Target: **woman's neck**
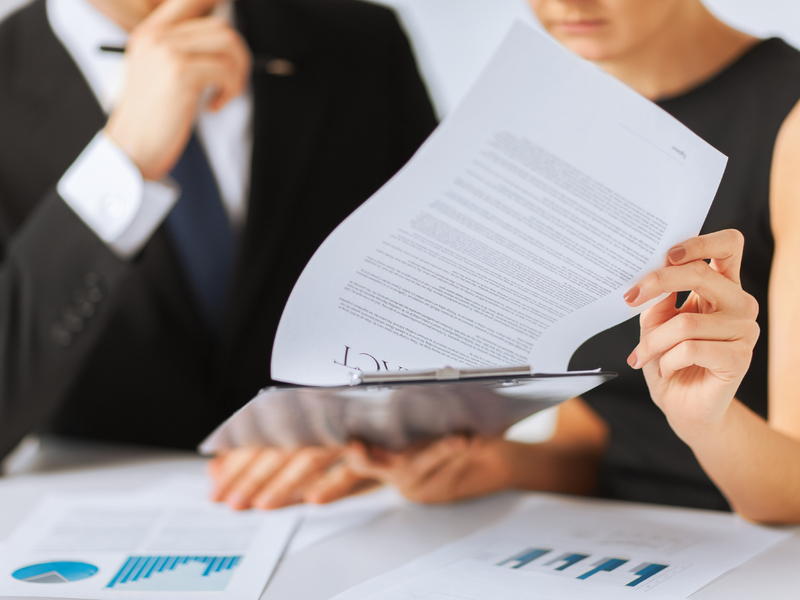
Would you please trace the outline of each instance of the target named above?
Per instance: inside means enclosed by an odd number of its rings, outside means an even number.
[[[596,63],[603,69],[646,97],[654,100],[678,95],[691,89],[707,80],[733,62],[757,42],[757,38],[733,29],[719,20],[700,3],[687,3],[682,14],[676,14],[658,35],[648,40],[645,45],[633,49],[624,55]]]

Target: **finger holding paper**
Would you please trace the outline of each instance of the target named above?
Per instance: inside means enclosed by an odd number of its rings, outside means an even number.
[[[416,502],[436,504],[457,501],[475,497],[514,487],[515,465],[502,438],[484,438],[477,436],[454,435],[399,453],[394,453],[367,447],[360,443],[352,443],[345,452],[348,464],[355,473],[393,485],[407,498]]]
[[[649,275],[626,295],[629,305],[638,306],[665,293],[670,294],[667,298],[643,313],[641,319],[641,341],[628,360],[632,367],[643,369],[653,400],[664,412],[678,435],[688,443],[715,427],[720,425],[749,366],[753,348],[760,331],[755,320],[758,313],[758,303],[740,287],[739,272],[744,239],[738,232],[730,230],[691,239],[672,250],[669,255],[670,265]],[[675,309],[676,293],[689,289],[693,291],[683,306]]]
[[[344,458],[355,473],[395,486],[408,499],[424,503],[439,503],[459,501],[509,489],[548,491],[564,493],[587,494],[596,489],[597,467],[607,445],[609,429],[582,399],[574,398],[560,405],[556,429],[551,438],[544,442],[535,444],[514,442],[501,436],[453,435],[401,452],[395,453],[355,442],[346,447]]]

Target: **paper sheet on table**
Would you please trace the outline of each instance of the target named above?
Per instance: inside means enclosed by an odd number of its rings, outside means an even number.
[[[586,587],[581,581],[558,579],[532,571],[518,571],[511,574],[506,570],[502,570],[475,560],[465,560],[440,570],[405,581],[368,597],[368,600],[489,600],[585,600],[589,597],[593,600],[617,600],[624,597],[613,586],[592,588],[591,597],[587,595]],[[647,600],[680,600],[675,596],[669,596],[651,592],[646,595]]]
[[[494,525],[418,559],[401,568],[364,583],[336,596],[336,600],[365,600],[411,579],[431,575],[444,568],[466,559],[479,561],[500,573],[498,580],[506,579],[515,587],[515,579],[533,572],[563,583],[571,589],[577,584],[584,586],[585,594],[601,594],[610,587],[621,598],[655,594],[685,598],[721,575],[788,537],[789,533],[749,524],[734,515],[705,511],[642,506],[604,501],[537,496],[524,504],[509,517]]]
[[[525,25],[517,24],[465,100],[442,124],[407,166],[345,221],[321,246],[302,274],[283,313],[273,351],[272,378],[307,385],[346,385],[353,370],[393,372],[402,369],[531,365],[536,372],[565,372],[572,353],[587,339],[635,314],[623,301],[623,293],[647,273],[664,265],[668,248],[699,233],[724,171],[726,158],[661,109],[606,74]]]
[[[287,556],[300,552],[347,531],[364,525],[408,503],[394,488],[383,488],[366,494],[343,499],[327,505],[305,505],[304,510],[305,517],[287,549]]]
[[[57,494],[46,497],[12,535],[0,559],[0,596],[82,598],[104,600],[120,597],[120,591],[129,597],[142,594],[151,600],[173,600],[179,592],[199,592],[209,600],[258,600],[300,519],[299,511],[237,513],[206,501],[190,502],[171,502],[121,494],[98,493],[79,495]]]
[[[285,551],[287,556],[300,552],[347,531],[360,527],[408,503],[394,488],[385,487],[323,505],[301,505],[290,509],[300,512],[302,519]],[[212,486],[210,478],[201,476],[179,475],[167,478],[143,490],[142,494],[161,499],[168,499],[173,502],[177,502],[208,497]]]

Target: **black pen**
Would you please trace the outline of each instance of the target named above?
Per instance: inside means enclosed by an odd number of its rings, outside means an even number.
[[[253,66],[255,69],[262,70],[271,75],[286,77],[294,75],[297,69],[295,64],[289,60],[267,56],[254,55],[253,60]],[[122,54],[126,52],[126,46],[119,46],[101,45],[100,48],[102,52]]]

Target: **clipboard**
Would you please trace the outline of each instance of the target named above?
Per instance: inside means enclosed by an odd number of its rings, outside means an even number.
[[[449,367],[434,370],[398,373],[354,373],[350,386],[332,387],[283,386],[267,388],[218,427],[199,447],[200,453],[209,455],[236,448],[269,446],[292,449],[304,446],[340,447],[355,439],[394,451],[401,451],[417,443],[454,433],[477,434],[485,436],[499,435],[514,424],[545,409],[582,394],[616,377],[616,373],[601,371],[585,371],[556,374],[534,373],[529,365],[483,369],[456,369]]]

